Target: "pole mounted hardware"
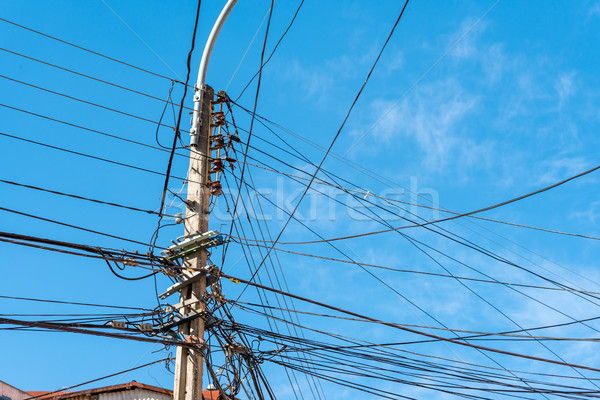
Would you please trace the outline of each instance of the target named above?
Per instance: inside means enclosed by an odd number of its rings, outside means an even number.
[[[161,254],[167,259],[171,261],[181,258],[199,251],[220,245],[224,243],[224,239],[222,235],[220,235],[218,231],[209,231],[207,232],[193,235],[176,244],[169,247],[165,250],[161,251]]]
[[[216,282],[219,278],[217,275],[213,274],[207,276],[207,272],[208,273],[214,272],[215,266],[209,265],[199,271],[196,271],[190,274],[188,271],[182,271],[182,273],[177,276],[180,281],[167,288],[166,291],[159,295],[159,298],[163,300],[175,293],[180,291],[188,286],[204,277],[207,277],[206,285],[208,286]]]
[[[194,108],[190,133],[190,163],[188,171],[186,211],[184,222],[186,235],[183,241],[172,246],[163,254],[167,260],[182,259],[182,272],[203,270],[208,262],[208,248],[224,243],[224,239],[216,232],[209,234],[208,223],[210,196],[222,194],[222,188],[217,175],[222,172],[217,164],[215,180],[211,179],[211,125],[214,91],[211,87],[205,84],[206,74],[211,53],[219,33],[237,0],[228,0],[213,27],[205,46],[200,65],[194,96]],[[193,348],[177,347],[173,400],[202,400],[203,380],[203,368],[206,344],[204,340],[205,323],[201,317],[178,325],[177,336],[186,338],[195,344]],[[182,315],[197,312],[206,308],[205,301],[207,273],[202,272],[197,280],[179,290],[181,304],[191,303],[182,310]],[[196,232],[206,232],[199,236]]]

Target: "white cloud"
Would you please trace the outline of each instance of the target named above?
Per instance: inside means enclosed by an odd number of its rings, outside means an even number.
[[[444,45],[445,49],[455,45],[449,54],[453,59],[475,59],[480,53],[479,45],[478,43],[481,36],[487,29],[488,25],[483,21],[469,18],[463,21],[458,29],[450,34],[443,36]]]
[[[583,157],[565,157],[561,158],[557,158],[542,162],[540,174],[534,177],[534,184],[550,184],[554,183],[583,171],[589,166],[588,161]]]
[[[286,78],[296,83],[298,87],[302,88],[303,95],[308,98],[316,98],[318,101],[324,98],[329,89],[333,83],[334,78],[328,73],[321,71],[317,68],[313,68],[301,64],[298,60],[294,60],[290,64],[286,74]]]
[[[589,207],[585,210],[573,213],[570,216],[571,218],[582,219],[586,221],[587,223],[596,224],[596,221],[600,220],[600,201],[596,201],[591,203]]]
[[[398,141],[401,136],[408,137],[415,140],[419,148],[425,154],[424,165],[434,170],[445,168],[457,154],[468,156],[461,161],[471,163],[478,159],[478,153],[485,150],[485,145],[475,143],[460,137],[458,130],[460,125],[466,117],[475,111],[477,107],[477,97],[465,92],[455,80],[448,79],[419,87],[415,92],[390,111],[374,130],[374,135],[388,144]],[[378,111],[391,109],[393,102],[379,99],[372,102],[371,108]],[[358,135],[362,133],[356,131],[353,135]]]
[[[398,70],[404,67],[405,63],[405,57],[403,51],[395,51],[393,54],[389,55],[385,62],[384,67],[387,73],[390,73]]]
[[[558,96],[558,106],[559,110],[562,109],[566,101],[568,101],[575,93],[576,89],[574,83],[575,73],[573,72],[561,74],[558,78],[555,86]]]
[[[588,15],[589,17],[596,16],[600,16],[600,2],[595,2],[597,3],[594,3],[590,9],[589,8]]]

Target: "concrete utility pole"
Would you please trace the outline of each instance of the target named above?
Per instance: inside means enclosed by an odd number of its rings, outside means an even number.
[[[210,192],[208,185],[210,177],[210,163],[211,107],[211,103],[214,97],[214,90],[204,83],[211,53],[219,33],[227,17],[238,0],[229,0],[226,4],[214,25],[204,49],[195,90],[190,147],[190,161],[187,182],[187,205],[185,223],[185,236],[208,233],[209,202]],[[174,400],[202,400],[204,359],[202,351],[177,346],[174,391]],[[180,290],[180,304],[186,306],[181,310],[181,314],[198,313],[205,309],[204,297],[206,293],[206,274],[202,273],[193,282]],[[179,332],[188,340],[202,347],[204,343],[204,321],[200,316],[179,326]],[[183,267],[195,271],[207,267],[207,250],[203,249],[183,257]]]
[[[194,120],[198,119],[196,130],[197,134],[197,145],[191,146],[187,188],[187,206],[185,222],[185,236],[208,232],[208,208],[210,195],[208,185],[209,169],[211,122],[211,102],[215,94],[211,87],[207,87],[197,91],[194,97],[202,101],[199,112],[194,111]],[[202,400],[202,379],[204,358],[200,351],[185,348],[177,346],[174,391],[174,400]],[[180,291],[180,304],[192,303],[188,306],[183,308],[182,314],[186,314],[203,311],[205,304],[203,297],[206,292],[206,275],[202,274],[200,278]],[[197,343],[202,346],[204,339],[204,319],[196,318],[191,321],[180,326],[179,332],[191,341]],[[192,272],[207,266],[207,250],[203,249],[197,252],[184,257],[182,266]]]

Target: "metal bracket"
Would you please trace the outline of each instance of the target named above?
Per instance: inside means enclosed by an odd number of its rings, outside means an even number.
[[[197,318],[201,317],[204,312],[204,310],[203,310],[199,312],[195,312],[184,315],[178,318],[177,317],[171,322],[166,324],[160,325],[158,330],[162,332],[167,331],[182,324],[189,322]]]
[[[177,283],[171,286],[163,293],[159,295],[159,298],[163,300],[176,292],[188,286],[202,277],[205,276],[205,272],[200,271],[195,273],[185,280]]]
[[[222,235],[219,235],[218,231],[209,231],[204,233],[191,235],[181,242],[171,246],[161,252],[162,255],[169,260],[173,260],[178,259],[201,250],[220,245],[224,243],[224,239]]]

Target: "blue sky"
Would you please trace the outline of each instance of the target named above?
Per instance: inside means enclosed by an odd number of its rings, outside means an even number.
[[[525,2],[503,1],[411,2],[325,164],[318,177],[358,191],[357,198],[316,182],[300,206],[296,216],[326,239],[387,229],[385,225],[364,216],[375,212],[393,226],[407,225],[400,217],[436,219],[447,213],[366,197],[394,211],[396,216],[360,202],[367,193],[459,212],[471,211],[528,193],[596,166],[600,146],[599,81],[600,2]],[[272,128],[285,142],[257,122],[253,126],[247,181],[260,193],[243,196],[263,217],[239,217],[248,238],[252,227],[268,230],[274,238],[287,218],[266,200],[292,210],[305,184],[255,165],[294,175],[310,174],[323,157],[401,9],[398,1],[307,2],[263,73],[256,113],[280,125]],[[165,103],[20,57],[12,51],[166,100],[172,82],[82,51],[0,21],[0,132],[160,172],[166,170],[168,154],[25,113],[20,109],[155,146],[156,124],[34,88],[30,84],[153,121],[159,120]],[[530,328],[597,316],[595,305],[571,293],[499,285],[378,269],[369,269],[399,293],[394,293],[357,266],[279,252],[271,274],[283,273],[290,292],[387,321],[488,332]],[[407,270],[480,278],[482,272],[497,280],[528,285],[548,285],[524,269],[582,290],[599,291],[598,241],[468,218],[436,225],[525,269],[515,268],[423,228],[403,230],[411,241],[394,232],[335,242],[337,247],[356,261]],[[176,80],[184,80],[196,3],[178,2],[96,0],[83,2],[2,2],[0,17]],[[156,345],[64,333],[2,330],[0,380],[26,390],[54,390],[149,362],[175,351]],[[1,179],[151,210],[159,208],[163,177],[0,135]],[[0,295],[155,308],[157,304],[153,279],[131,282],[117,279],[101,261],[0,243],[3,256]],[[480,215],[491,219],[597,237],[600,212],[598,176],[594,173],[540,194]],[[0,183],[3,207],[148,243],[158,217]],[[220,35],[209,66],[207,83],[235,99],[258,69],[270,1],[239,1]],[[121,249],[147,251],[141,246],[1,211],[0,231]],[[548,342],[546,348],[533,341],[490,341],[492,347],[585,365],[599,366],[594,342]],[[299,318],[305,326],[380,343],[415,339],[384,327],[303,315]],[[327,244],[290,244],[319,238],[298,222],[289,223],[277,248],[335,258],[345,258]],[[1,314],[94,313],[90,308],[0,299]],[[453,344],[410,345],[407,350],[468,362],[494,365],[479,353]],[[202,2],[191,81],[195,81],[201,50],[224,1]],[[275,2],[266,50],[269,55],[297,9],[299,1]],[[161,364],[104,381],[106,385],[132,380],[172,388],[172,376]],[[494,360],[510,369],[574,375],[572,369],[496,355]],[[251,274],[240,244],[230,244],[223,271],[246,278]],[[282,368],[265,362],[264,368],[281,399],[295,398]],[[438,392],[364,379],[364,384],[421,398],[445,398]],[[548,336],[598,338],[598,323],[544,331]],[[210,228],[229,232],[226,196],[217,198]],[[266,319],[234,308],[236,320],[267,329]],[[184,231],[181,225],[162,228],[158,245],[167,245]],[[323,381],[329,400],[358,394]],[[251,118],[236,106],[233,113],[245,141]],[[256,80],[237,102],[252,110]],[[187,158],[175,157],[173,176],[186,177]],[[163,127],[157,132],[161,143],[171,144],[173,129]],[[236,299],[241,287],[224,283],[225,297]],[[169,197],[167,213],[182,212],[179,200]],[[247,290],[240,300],[252,303],[260,301],[255,290]],[[317,313],[324,310],[296,302],[296,308]],[[171,283],[162,275],[157,282],[159,293]],[[167,108],[163,123],[173,125],[173,110]],[[182,189],[182,181],[173,178],[169,187],[176,192]],[[270,287],[267,264],[258,275]],[[179,103],[183,87],[174,85],[173,98]],[[260,261],[260,248],[247,248]],[[144,273],[127,268],[128,277]],[[276,305],[278,298],[268,294],[269,304]],[[183,128],[188,129],[188,116],[184,111]],[[305,380],[299,390],[310,393]]]

